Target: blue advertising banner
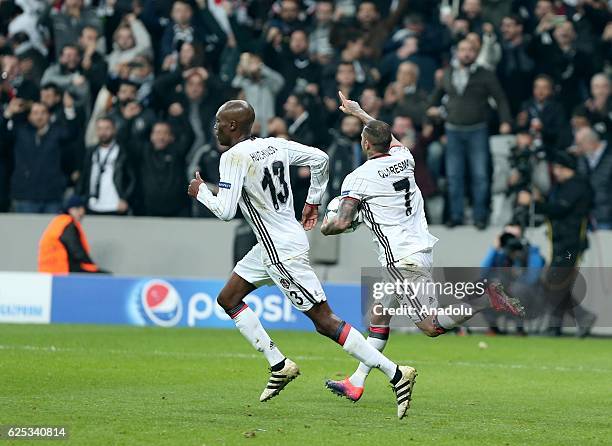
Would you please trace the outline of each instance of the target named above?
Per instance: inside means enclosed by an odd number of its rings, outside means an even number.
[[[204,327],[233,328],[234,324],[216,302],[216,298],[225,281],[145,278],[128,278],[84,275],[54,276],[52,287],[51,323],[72,323],[146,325],[169,327]],[[245,300],[260,318],[264,326],[272,329],[313,330],[312,323],[301,312],[297,311],[276,287],[262,287],[252,292]],[[358,285],[325,285],[324,289],[332,309],[341,317],[357,328],[362,330],[360,289]]]

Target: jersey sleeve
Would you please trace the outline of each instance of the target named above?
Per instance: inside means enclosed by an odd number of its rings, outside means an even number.
[[[342,199],[347,197],[361,201],[366,195],[366,181],[358,176],[353,174],[348,174],[345,178],[342,184],[341,189],[341,193],[340,198]]]
[[[329,158],[327,154],[319,149],[314,147],[308,146],[292,141],[287,141],[287,145],[289,164],[297,166],[306,166],[310,167],[311,175],[310,186],[307,197],[306,202],[310,204],[320,204],[328,183],[329,173],[328,168],[329,162]]]
[[[247,159],[239,153],[227,152],[221,156],[219,168],[220,178],[218,185],[219,190],[216,197],[205,184],[200,185],[199,192],[196,199],[202,203],[221,220],[229,221],[235,216],[237,209],[248,166]]]

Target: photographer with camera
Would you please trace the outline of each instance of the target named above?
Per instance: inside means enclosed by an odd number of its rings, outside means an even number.
[[[510,294],[520,299],[522,304],[526,306],[529,312],[533,314],[535,308],[539,307],[539,280],[545,261],[538,246],[530,244],[528,240],[524,238],[523,230],[520,224],[513,222],[504,227],[503,232],[496,237],[494,244],[489,250],[481,264],[482,272],[482,277],[490,281],[494,279],[500,281]],[[487,335],[505,334],[497,324],[498,318],[496,313],[485,311],[483,315],[488,324]],[[526,335],[522,319],[516,319],[516,326],[517,334]]]
[[[591,209],[593,193],[592,188],[587,178],[576,173],[577,161],[573,155],[567,152],[558,152],[554,159],[552,169],[556,183],[545,201],[537,189],[530,193],[526,191],[519,192],[517,199],[518,205],[529,206],[533,202],[536,213],[546,216],[549,223],[549,237],[552,242],[552,257],[549,269],[544,280],[544,286],[547,291],[550,314],[548,334],[560,336],[563,317],[566,312],[573,312],[578,328],[578,336],[583,337],[588,335],[596,319],[595,315],[582,308],[572,295],[572,290],[578,271],[578,265],[582,254],[588,246],[586,234],[589,213]]]
[[[508,179],[508,187],[506,191],[506,196],[515,202],[516,194],[523,190],[531,191],[534,187],[545,193],[550,189],[550,181],[548,169],[548,164],[546,160],[546,153],[542,146],[531,132],[524,130],[518,132],[516,138],[516,144],[511,150],[509,157],[509,164],[511,168],[510,175]],[[521,206],[514,203],[512,220],[516,222],[523,228],[530,225],[533,214],[528,206]]]

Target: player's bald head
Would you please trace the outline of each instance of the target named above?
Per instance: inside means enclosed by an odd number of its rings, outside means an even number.
[[[236,129],[242,133],[250,133],[250,131],[255,119],[255,113],[253,107],[247,102],[243,100],[231,100],[221,106],[218,111],[218,118],[229,123],[235,122]]]

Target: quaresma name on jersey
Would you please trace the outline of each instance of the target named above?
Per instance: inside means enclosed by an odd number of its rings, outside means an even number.
[[[402,146],[393,146],[388,153],[370,159],[344,178],[341,190],[341,198],[350,197],[360,201],[364,222],[371,231],[373,239],[378,249],[380,262],[384,267],[416,253],[430,251],[439,239],[429,233],[424,210],[424,201],[420,190],[416,184],[414,174],[414,160],[409,150]]]
[[[222,154],[220,161],[220,171],[219,192],[215,198],[205,186],[201,186],[198,200],[202,202],[218,217],[224,220],[229,220],[233,218],[239,205],[244,216],[251,226],[262,248],[262,261],[268,265],[278,263],[309,251],[309,243],[303,227],[295,218],[289,166],[309,166],[311,171],[311,183],[306,202],[319,205],[328,182],[328,156],[319,149],[279,138],[253,138],[238,143]]]

